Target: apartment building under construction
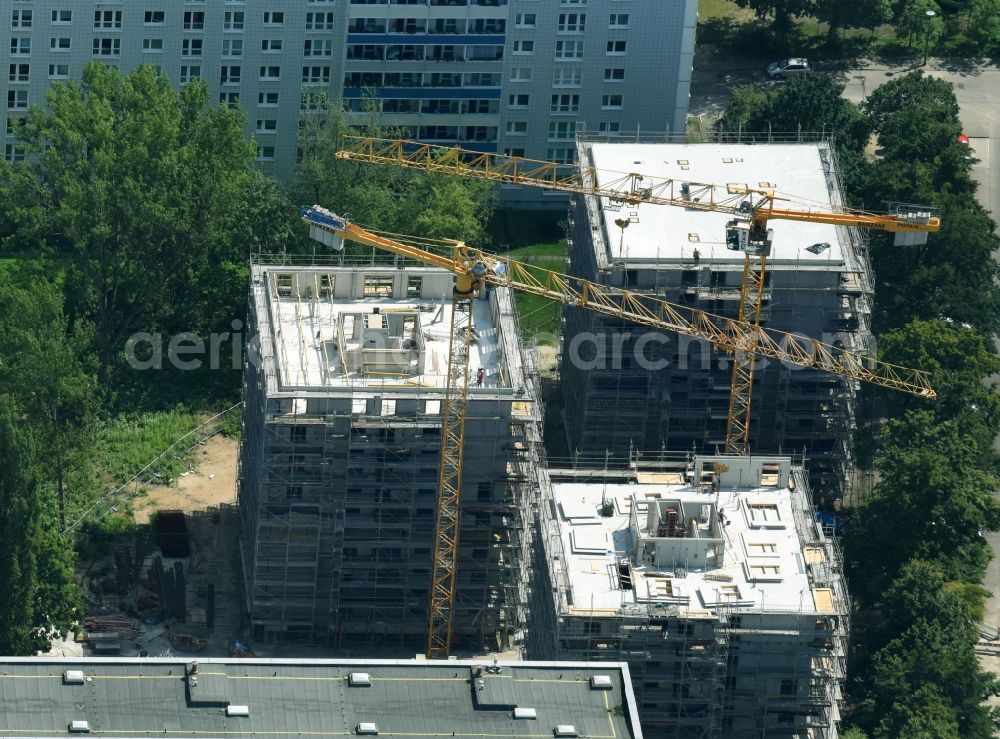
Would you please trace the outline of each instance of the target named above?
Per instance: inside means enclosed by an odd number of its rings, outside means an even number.
[[[248,325],[254,346],[247,362],[245,416],[239,475],[242,557],[246,604],[256,639],[301,641],[341,647],[375,643],[421,649],[425,640],[439,469],[441,416],[449,343],[452,275],[440,270],[372,261],[345,267],[343,259],[334,267],[253,263]],[[539,419],[534,370],[522,352],[509,292],[491,289],[472,303],[471,381],[465,436],[462,516],[454,632],[457,646],[473,648],[507,648],[521,640],[531,552],[533,506],[539,487]]]
[[[562,382],[566,408],[575,409],[565,417],[570,449],[583,462],[602,463],[606,454],[626,460],[631,452],[668,450],[713,453],[724,449],[732,358],[699,340],[637,329],[634,325],[605,319],[582,309],[567,308],[563,345]],[[726,248],[727,214],[667,205],[621,206],[593,196],[578,197],[571,208],[571,273],[601,283],[624,287],[718,315],[738,317],[744,253]],[[865,246],[855,229],[817,223],[772,220],[773,240],[763,298],[762,325],[778,330],[804,335],[862,354],[871,349],[870,321],[872,282]],[[829,142],[762,144],[610,143],[584,140],[577,143],[580,165],[597,167],[607,179],[624,172],[721,186],[715,197],[734,196],[741,188],[774,189],[812,205],[791,206],[833,211],[845,204],[834,151]],[[834,497],[845,494],[853,465],[856,383],[815,370],[759,360],[753,393],[750,447],[754,452],[807,454],[813,489],[820,495]]]
[[[551,593],[547,624],[539,610],[530,643],[531,658],[622,661],[629,664],[644,734],[659,737],[794,738],[837,739],[850,609],[837,542],[825,535],[815,520],[803,467],[786,457],[703,456],[666,463],[658,473],[611,470],[606,477],[581,470],[553,470],[552,498],[540,507],[541,542],[548,586],[537,588]]]

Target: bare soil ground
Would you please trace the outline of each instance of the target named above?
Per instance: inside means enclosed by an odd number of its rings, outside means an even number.
[[[217,435],[210,438],[195,452],[191,470],[179,477],[174,485],[148,485],[146,496],[136,500],[134,513],[135,523],[146,524],[155,510],[165,509],[182,510],[189,513],[225,503],[235,502],[236,492],[236,467],[238,443],[233,439]]]

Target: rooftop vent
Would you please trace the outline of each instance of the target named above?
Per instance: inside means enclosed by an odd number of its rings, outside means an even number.
[[[70,723],[68,728],[70,733],[90,733],[90,729],[89,722],[85,720],[75,720]]]
[[[250,715],[249,706],[245,705],[229,705],[226,709],[226,717],[247,717]]]
[[[590,685],[591,689],[600,690],[608,690],[612,689],[613,685],[611,677],[608,675],[593,675],[590,679]]]
[[[531,707],[515,707],[513,713],[513,719],[537,719],[537,712],[535,708]]]
[[[564,724],[555,726],[553,732],[555,737],[577,737],[578,735],[574,725]]]
[[[63,683],[68,685],[71,684],[83,684],[85,681],[85,676],[83,670],[66,670],[63,675]]]
[[[377,725],[375,722],[360,722],[356,728],[356,734],[361,735],[378,735],[379,733]]]
[[[349,675],[349,685],[353,687],[370,687],[372,684],[370,674],[365,672],[354,672]]]

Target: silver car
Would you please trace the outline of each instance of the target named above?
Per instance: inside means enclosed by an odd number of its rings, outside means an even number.
[[[803,58],[788,58],[769,64],[766,69],[768,76],[774,79],[783,79],[787,77],[802,73],[806,73],[810,71],[808,60]]]

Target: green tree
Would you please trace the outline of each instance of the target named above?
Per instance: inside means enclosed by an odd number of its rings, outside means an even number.
[[[1000,51],[1000,0],[972,0],[969,10],[967,33],[978,45],[981,52],[988,55],[993,55]]]
[[[906,37],[908,45],[912,45],[914,38],[920,39],[932,46],[935,40],[940,37],[944,29],[943,21],[941,17],[941,8],[935,0],[904,0],[898,5],[894,18],[897,36]],[[928,17],[927,10],[935,13],[934,17]]]
[[[921,111],[939,120],[958,121],[959,109],[952,82],[924,75],[922,70],[915,71],[887,82],[877,87],[862,104],[862,109],[868,120],[872,131],[879,132],[886,120],[909,108]]]
[[[39,483],[37,454],[34,436],[29,426],[24,423],[11,395],[0,394],[0,470],[0,603],[4,604],[0,611],[0,653],[11,655],[32,654],[36,644],[33,634],[37,586],[37,557],[33,540],[39,513]]]
[[[85,66],[81,82],[55,83],[49,88],[47,109],[33,108],[18,133],[29,158],[22,164],[0,170],[0,196],[14,200],[8,208],[16,222],[12,237],[67,260],[66,288],[70,310],[93,319],[99,378],[105,381],[111,368],[123,369],[120,362],[127,337],[137,330],[185,331],[200,290],[210,289],[220,264],[245,261],[248,247],[276,250],[290,233],[294,212],[254,166],[255,145],[242,135],[243,116],[239,111],[209,106],[207,87],[199,81],[178,92],[150,66],[144,65],[125,77],[116,67],[96,63]],[[247,201],[247,192],[263,200]]]
[[[988,710],[979,704],[1000,687],[992,675],[981,671],[973,647],[978,637],[978,627],[940,570],[928,562],[915,560],[906,564],[871,613],[871,619],[863,628],[863,637],[872,654],[867,697],[859,714],[863,726],[869,727],[874,737],[992,737]]]
[[[773,93],[766,88],[760,85],[749,84],[730,87],[730,97],[728,105],[717,124],[718,130],[733,132],[744,130],[749,130],[749,120],[766,106]]]
[[[351,127],[340,107],[331,106],[329,113],[307,123],[299,139],[303,154],[292,195],[304,204],[319,204],[343,215],[364,227],[423,237],[462,240],[470,244],[483,244],[487,238],[487,226],[495,205],[495,188],[491,183],[438,173],[405,170],[391,166],[362,163],[336,158],[336,152],[344,147],[347,137],[366,136],[385,139],[399,138],[401,132],[380,128],[377,123],[378,101],[374,96],[368,103],[369,119],[363,130]]]
[[[849,551],[848,565],[855,596],[870,604],[890,586],[906,563],[915,557],[933,563],[948,579],[979,583],[992,553],[982,533],[1000,526],[1000,503],[992,496],[998,482],[993,474],[976,466],[983,459],[978,438],[966,436],[967,427],[957,420],[938,422],[931,411],[910,411],[901,419],[890,421],[884,430],[877,466],[881,479],[853,517],[845,537],[845,549]]]
[[[841,97],[844,86],[823,75],[801,75],[790,80],[772,92],[742,88],[725,112],[719,122],[720,130],[734,131],[741,126],[744,132],[784,134],[801,132],[810,134],[824,132],[836,136],[837,143],[844,148],[860,150],[868,135],[867,125],[857,106]]]
[[[1000,241],[994,232],[992,220],[974,198],[966,194],[934,194],[932,186],[916,194],[916,199],[942,206],[942,225],[939,233],[929,235],[928,243],[921,245],[893,245],[891,236],[872,237],[870,252],[876,278],[876,327],[881,330],[897,328],[912,318],[923,320],[950,319],[960,324],[968,324],[983,332],[993,333],[1000,329],[1000,292],[996,282],[1000,269],[992,254],[1000,247]],[[905,193],[905,184],[899,183],[897,194]]]

